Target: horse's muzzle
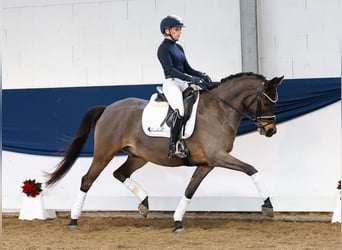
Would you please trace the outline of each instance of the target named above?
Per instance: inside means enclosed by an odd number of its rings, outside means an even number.
[[[265,123],[265,125],[261,124],[259,125],[262,125],[258,127],[258,131],[261,135],[265,135],[267,137],[272,137],[277,131],[276,127],[274,123]]]
[[[276,132],[276,127],[275,127],[271,129],[268,129],[265,134],[266,137],[272,137]]]

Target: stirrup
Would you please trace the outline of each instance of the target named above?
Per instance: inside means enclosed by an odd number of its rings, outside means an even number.
[[[186,151],[184,145],[181,141],[177,141],[176,145],[172,145],[170,148],[170,149],[169,153],[168,158],[173,158],[171,157],[176,156],[182,159],[187,157]]]
[[[176,146],[176,150],[175,155],[180,158],[186,158],[187,156],[186,152],[185,147],[182,141],[177,141]]]
[[[177,141],[174,154],[173,155],[178,157],[182,159],[187,157],[187,156],[183,142],[179,141]]]

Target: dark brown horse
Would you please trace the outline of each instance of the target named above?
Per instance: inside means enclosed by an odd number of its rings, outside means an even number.
[[[130,178],[133,173],[148,162],[170,167],[195,165],[196,169],[174,214],[175,232],[184,232],[182,220],[190,200],[202,181],[214,167],[219,167],[241,171],[251,177],[263,201],[262,210],[265,215],[273,218],[273,208],[268,194],[258,171],[252,166],[237,159],[230,155],[233,145],[242,117],[246,117],[256,124],[260,134],[270,137],[276,133],[274,109],[278,98],[277,87],[281,82],[283,77],[268,80],[263,76],[251,73],[241,73],[224,78],[215,88],[202,92],[198,106],[195,129],[193,135],[185,141],[191,155],[192,165],[188,160],[177,158],[168,158],[169,142],[168,138],[150,137],[144,134],[141,121],[142,113],[147,101],[142,99],[132,98],[123,99],[108,106],[93,107],[85,114],[78,130],[69,147],[65,152],[65,156],[46,182],[47,185],[52,185],[62,178],[70,169],[80,154],[83,146],[90,132],[94,127],[94,151],[93,160],[87,173],[83,176],[80,189],[71,212],[71,221],[68,227],[75,227],[80,214],[88,191],[95,180],[107,165],[119,151],[124,151],[127,155],[126,162],[113,172],[114,177],[120,181],[140,199],[139,210],[142,215],[147,216],[148,210],[148,196],[139,185]],[[249,112],[253,116],[248,116],[245,112]]]

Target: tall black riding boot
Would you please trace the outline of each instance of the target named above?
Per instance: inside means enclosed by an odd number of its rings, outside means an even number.
[[[174,156],[176,156],[180,158],[185,158],[186,156],[185,149],[184,151],[184,146],[180,140],[179,142],[180,137],[180,133],[182,129],[183,123],[183,117],[179,115],[179,113],[178,109],[176,109],[173,114],[171,127],[170,128],[170,142],[169,153],[168,157],[170,158]]]

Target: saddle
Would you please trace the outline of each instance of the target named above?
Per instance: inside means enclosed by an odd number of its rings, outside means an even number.
[[[146,106],[143,111],[142,118],[142,124],[143,130],[147,136],[158,137],[170,137],[170,123],[172,119],[173,110],[168,103],[164,94],[162,90],[161,86],[156,87],[157,92],[152,95],[149,102]],[[184,127],[182,135],[183,140],[190,137],[194,129],[198,103],[199,99],[199,92],[197,86],[187,88],[183,93],[184,105]]]

